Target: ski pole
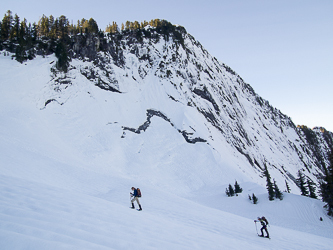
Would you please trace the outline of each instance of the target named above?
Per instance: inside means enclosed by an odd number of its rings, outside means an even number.
[[[255,224],[257,235],[260,235],[258,233],[257,226],[256,221],[257,223],[256,219],[255,222],[254,220]]]

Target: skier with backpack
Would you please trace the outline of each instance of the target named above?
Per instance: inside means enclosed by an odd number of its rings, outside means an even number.
[[[141,205],[139,201],[139,199],[141,196],[141,192],[139,188],[135,188],[133,187],[131,188],[133,192],[134,193],[130,192],[131,198],[132,209],[135,209],[134,202],[135,201],[136,201],[139,207],[139,209],[137,210],[141,211],[142,209]]]
[[[261,230],[260,228],[261,232],[261,235],[257,234],[259,235],[257,236],[264,237],[264,232],[263,233],[264,229],[267,235],[265,236],[266,238],[270,238],[269,235],[267,228],[268,223],[269,224],[267,220],[263,215],[260,219],[260,217],[256,218],[259,220],[254,220],[255,224],[256,222],[260,222],[262,226]]]

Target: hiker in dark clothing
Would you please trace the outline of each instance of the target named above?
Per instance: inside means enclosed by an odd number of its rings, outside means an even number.
[[[131,200],[132,207],[130,208],[135,209],[134,202],[135,201],[136,201],[139,207],[139,210],[143,210],[142,209],[141,205],[139,201],[139,197],[142,197],[140,196],[139,195],[138,190],[136,188],[133,187],[131,188],[133,192],[134,193],[130,193],[131,197],[134,197]]]
[[[256,219],[255,222],[259,222],[260,222],[262,226],[261,230],[260,228],[261,232],[261,235],[258,236],[263,237],[264,237],[264,231],[263,233],[264,229],[267,235],[265,237],[269,238],[269,234],[267,229],[267,225],[269,224],[267,220],[264,216],[260,217],[262,218],[258,217],[258,221]]]

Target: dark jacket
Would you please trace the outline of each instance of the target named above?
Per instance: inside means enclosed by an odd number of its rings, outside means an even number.
[[[134,189],[133,195],[134,197],[138,197],[138,194],[137,189]]]
[[[268,223],[267,219],[263,217],[264,218],[258,218],[262,226],[265,227],[269,224]]]

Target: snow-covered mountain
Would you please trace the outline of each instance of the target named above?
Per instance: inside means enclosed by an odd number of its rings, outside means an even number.
[[[310,130],[296,127],[290,118],[271,106],[263,99],[234,71],[214,58],[181,26],[166,34],[148,26],[139,33],[128,31],[103,37],[80,35],[73,37],[69,50],[72,59],[66,73],[57,71],[55,66],[58,59],[52,54],[41,55],[22,64],[12,59],[10,52],[2,51],[0,55],[0,98],[1,206],[1,242],[5,242],[6,249],[44,249],[43,244],[49,249],[128,249],[138,245],[140,249],[197,249],[244,248],[294,249],[298,246],[309,249],[325,249],[332,244],[332,221],[327,217],[320,201],[298,196],[299,190],[295,183],[299,169],[315,182],[328,163],[327,154],[332,146],[332,133],[322,129]],[[271,229],[278,238],[274,245],[251,236],[254,230],[253,219],[264,213],[274,225]],[[293,194],[286,194],[283,201],[268,202],[263,175],[264,166],[283,191],[287,180]],[[140,186],[144,193],[142,217],[132,217],[134,211],[125,208],[129,207],[128,193],[131,186]],[[237,179],[244,191],[239,197],[227,198],[223,192],[229,183],[233,184]],[[253,206],[246,197],[253,192],[259,196],[259,204]]]
[[[210,176],[206,179],[202,176],[191,184],[199,188],[209,183],[214,185],[222,181],[221,165],[226,165],[230,168],[245,173],[241,181],[253,180],[262,175],[263,168],[267,166],[271,174],[280,186],[285,186],[285,178],[291,185],[294,193],[299,190],[294,184],[298,169],[304,170],[304,174],[314,181],[322,174],[323,166],[328,166],[327,155],[332,144],[332,133],[325,131],[327,136],[323,138],[323,132],[313,133],[316,141],[315,145],[310,144],[307,135],[302,129],[296,128],[290,118],[271,106],[263,99],[231,69],[214,58],[190,35],[181,27],[177,27],[167,33],[159,33],[157,29],[149,26],[140,32],[127,31],[120,34],[110,34],[107,38],[79,35],[74,38],[71,49],[73,59],[68,74],[56,74],[50,79],[39,103],[39,108],[47,110],[54,106],[63,109],[67,101],[72,101],[73,95],[77,95],[77,88],[82,89],[82,82],[110,91],[109,96],[118,100],[110,109],[109,119],[105,123],[121,131],[125,142],[137,134],[140,139],[157,121],[175,132],[175,136],[181,136],[185,142],[205,148],[196,153],[197,161],[210,162],[212,158],[210,154],[214,154],[214,160],[210,165],[215,166],[212,174],[217,177],[213,182]],[[193,156],[184,156],[182,160],[189,163]],[[167,152],[167,148],[158,148],[158,151]],[[178,159],[170,162],[178,165]],[[158,135],[163,136],[163,127]],[[258,180],[262,185],[264,181]],[[150,148],[155,146],[145,145]],[[228,164],[224,163],[228,158]]]

